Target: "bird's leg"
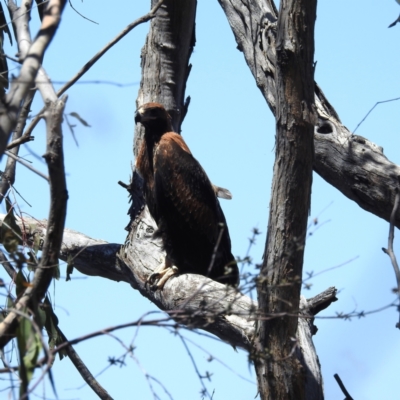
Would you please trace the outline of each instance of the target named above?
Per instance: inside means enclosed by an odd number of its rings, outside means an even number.
[[[166,255],[165,263],[161,265],[151,274],[147,280],[146,284],[150,284],[150,288],[153,290],[162,289],[169,278],[174,275],[179,273],[178,267],[174,266],[172,260]]]

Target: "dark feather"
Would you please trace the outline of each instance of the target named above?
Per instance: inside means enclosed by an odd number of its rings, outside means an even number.
[[[158,225],[157,235],[161,237],[167,255],[178,268],[180,272],[196,273],[207,276],[220,282],[234,285],[238,284],[238,269],[234,258],[231,252],[231,243],[225,218],[217,198],[217,192],[199,163],[192,155],[188,147],[181,136],[170,131],[170,122],[168,114],[162,106],[151,102],[140,109],[136,121],[142,123],[146,128],[143,142],[137,162],[137,167],[144,180],[145,196],[150,212]],[[215,251],[215,259],[210,270],[210,264]],[[219,237],[220,241],[216,251],[215,250]]]

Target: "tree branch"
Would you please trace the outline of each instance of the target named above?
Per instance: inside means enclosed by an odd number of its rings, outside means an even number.
[[[318,115],[318,123],[316,124],[314,142],[315,149],[314,170],[324,179],[365,210],[389,221],[394,202],[397,179],[400,174],[400,167],[389,160],[384,156],[382,148],[360,136],[353,135],[341,122],[336,112],[319,87],[315,84],[315,99]],[[218,0],[226,15],[235,37],[239,50],[243,52],[246,62],[252,73],[258,88],[260,89],[272,112],[276,115],[276,89],[275,85],[276,63],[276,55],[275,48],[276,36],[277,10],[272,0]],[[400,228],[400,211],[398,209],[395,220],[395,226]]]
[[[382,249],[390,258],[395,273],[397,284],[397,293],[399,300],[399,308],[400,306],[400,271],[396,256],[393,248],[394,236],[394,221],[400,201],[400,193],[399,189],[396,190],[395,201],[392,213],[390,220],[389,232],[388,243],[388,249],[382,248]],[[400,315],[399,316],[399,321],[396,325],[397,328],[400,329]],[[400,308],[398,313],[400,314]]]
[[[46,49],[50,43],[58,27],[66,0],[50,0],[47,7],[42,23],[41,27],[22,64],[19,77],[12,82],[10,89],[0,107],[3,110],[0,119],[0,155],[4,153],[8,141],[12,131],[16,126],[20,110],[20,106],[34,82]],[[31,0],[25,3],[30,10]],[[10,0],[10,4],[16,7],[14,1]]]
[[[0,322],[0,348],[4,347],[13,337],[16,328],[18,324],[19,315],[22,310],[29,305],[33,298],[39,302],[45,294],[54,274],[54,268],[58,268],[58,255],[60,251],[66,212],[67,193],[63,157],[62,144],[61,124],[65,101],[66,100],[62,99],[50,104],[46,112],[47,132],[47,150],[44,157],[48,163],[50,182],[50,194],[51,198],[50,207],[48,228],[46,232],[42,253],[42,258],[35,272],[33,280],[31,284],[17,301],[15,305],[15,312],[12,308],[1,324]]]
[[[101,399],[112,400],[112,397],[109,396],[107,392],[99,383],[93,376],[71,344],[67,344],[69,345],[63,347],[65,350],[69,358],[76,368],[84,380]],[[14,268],[11,264],[7,259],[2,251],[0,251],[0,262],[3,266],[10,277],[13,281],[15,278],[17,273]],[[68,340],[65,336],[61,329],[57,326],[57,332],[63,342],[68,342]],[[47,357],[42,360],[38,361],[37,367],[42,367],[44,363],[48,362]],[[17,368],[7,368],[0,371],[0,373],[19,369]],[[56,352],[52,350],[49,351],[55,356]]]
[[[135,221],[124,245],[112,244],[91,238],[81,233],[68,229],[64,229],[60,256],[61,260],[72,262],[78,271],[91,276],[99,276],[113,280],[126,282],[179,322],[193,329],[203,329],[215,335],[233,346],[249,350],[254,336],[257,307],[257,303],[234,289],[225,286],[203,276],[192,274],[185,274],[174,277],[167,281],[162,291],[152,291],[146,284],[147,279],[165,258],[165,254],[161,249],[159,240],[153,240],[153,233],[156,226],[146,207],[142,218]],[[307,321],[298,328],[299,343],[305,343],[301,348],[307,359],[316,360],[316,353],[312,354],[310,339],[315,330],[311,323],[314,315],[309,310],[320,300],[316,297],[308,300],[302,299],[302,320]],[[17,218],[17,222],[21,229],[27,243],[37,242],[42,243],[47,231],[47,221],[24,217],[23,219]],[[323,299],[331,298],[333,287],[320,295]],[[1,222],[6,215],[0,215]],[[276,317],[272,314],[269,318]]]
[[[59,97],[63,94],[81,78],[102,56],[124,37],[133,29],[139,25],[143,23],[147,22],[155,17],[157,11],[161,6],[165,0],[159,0],[155,5],[150,11],[150,12],[132,22],[113,39],[97,53],[77,72],[75,76],[70,79],[66,84],[57,91],[57,96]],[[42,113],[44,112],[44,107],[38,114],[31,122],[23,136],[29,138],[33,130],[42,117]]]
[[[64,347],[66,351],[68,356],[73,364],[84,380],[93,391],[98,395],[100,399],[105,400],[114,400],[103,387],[98,382],[84,363],[80,357],[71,344],[68,345]],[[68,340],[60,329],[57,327],[58,334],[59,334],[64,342],[68,342]]]
[[[275,78],[276,96],[276,150],[267,236],[264,255],[257,286],[260,314],[283,313],[287,316],[270,320],[261,320],[258,335],[253,352],[261,399],[301,399],[310,398],[302,374],[303,367],[301,353],[294,350],[293,343],[299,323],[297,316],[300,306],[300,294],[302,279],[303,260],[308,218],[310,207],[313,157],[314,126],[316,122],[314,100],[314,27],[316,16],[316,0],[281,0],[279,18],[277,25]],[[314,387],[320,391],[319,399],[323,397],[321,384],[318,380]]]

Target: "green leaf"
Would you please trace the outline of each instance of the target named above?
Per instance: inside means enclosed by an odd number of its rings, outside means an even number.
[[[8,310],[14,307],[14,305],[15,305],[13,300],[9,295],[7,298],[7,310]]]
[[[75,112],[71,112],[69,115],[76,118],[81,124],[87,127],[92,127],[82,118],[81,118],[79,114]]]
[[[6,204],[7,214],[0,228],[0,241],[8,252],[11,253],[15,252],[17,249],[19,244],[22,244],[22,233],[16,221],[16,218],[13,211],[13,207],[10,201],[7,196],[6,200]]]
[[[41,248],[42,242],[42,240],[39,234],[35,232],[34,237],[32,248],[36,255]]]
[[[58,318],[54,312],[50,301],[48,297],[46,296],[43,302],[42,309],[46,316],[45,328],[49,338],[49,348],[53,349],[66,340],[60,333],[58,329],[58,322],[59,324]],[[60,360],[67,355],[66,349],[62,349],[59,353]]]
[[[20,369],[19,367],[21,381],[20,390],[20,397],[27,393],[29,383],[33,376],[36,365],[42,346],[40,338],[33,328],[31,320],[26,317],[22,317],[19,323],[16,333],[17,342],[20,358]],[[27,313],[27,309],[23,309],[22,312]]]

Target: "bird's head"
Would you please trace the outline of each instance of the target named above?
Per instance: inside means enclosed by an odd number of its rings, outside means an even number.
[[[164,133],[172,131],[171,118],[167,111],[161,104],[157,103],[146,103],[137,109],[135,116],[135,123],[140,122],[145,128],[149,128],[160,133]]]

